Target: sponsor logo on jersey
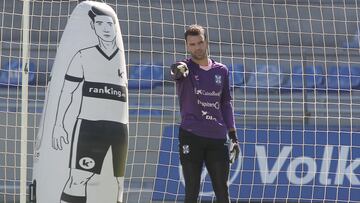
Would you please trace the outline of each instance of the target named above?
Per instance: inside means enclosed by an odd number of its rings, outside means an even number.
[[[220,103],[218,102],[213,103],[209,102],[204,102],[200,100],[199,99],[197,103],[203,107],[207,107],[211,108],[220,109]]]
[[[210,92],[200,89],[196,89],[195,87],[195,94],[199,95],[208,96],[220,96],[221,94],[221,92],[212,91]]]
[[[104,83],[99,83],[86,81],[84,82],[83,91],[83,95],[88,97],[92,97],[104,99],[108,99],[126,102],[127,98],[126,93],[126,87],[117,85]]]
[[[202,109],[201,113],[202,111],[202,116],[205,117],[206,121],[207,120],[217,121],[217,119],[211,115],[209,115],[207,111],[203,111]]]

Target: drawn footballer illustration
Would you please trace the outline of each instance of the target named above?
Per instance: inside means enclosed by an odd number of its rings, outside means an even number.
[[[71,56],[68,52],[67,67],[62,67],[62,71],[53,70],[42,121],[43,128],[39,130],[36,158],[39,166],[34,169],[34,180],[37,190],[36,197],[39,202],[84,203],[94,201],[89,198],[89,183],[96,175],[100,175],[103,170],[105,157],[111,156],[110,162],[116,187],[116,203],[123,202],[124,179],[128,145],[128,101],[127,78],[123,45],[120,30],[115,12],[104,3],[86,1],[79,4],[73,12],[74,20],[70,19],[62,37],[61,45],[63,40],[69,39],[66,30],[79,24],[89,27],[84,35],[93,35],[89,44],[78,45],[79,49],[73,51]],[[40,201],[41,195],[40,188],[45,181],[36,171],[43,171],[47,164],[52,164],[58,157],[62,168],[64,164],[68,169],[66,175],[59,171],[60,179],[57,183],[59,191],[55,191],[58,200],[54,201],[44,197],[44,201]],[[57,52],[66,51],[60,46]],[[45,119],[52,116],[52,122]],[[49,161],[44,165],[45,159]],[[54,65],[54,69],[60,69]],[[66,161],[62,159],[67,156]]]

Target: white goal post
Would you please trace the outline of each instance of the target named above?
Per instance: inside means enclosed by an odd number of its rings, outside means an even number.
[[[113,8],[117,14],[122,32],[129,78],[130,129],[129,146],[125,182],[124,202],[176,202],[184,200],[184,185],[180,171],[177,134],[180,118],[174,83],[169,77],[169,65],[188,56],[183,35],[187,26],[195,23],[203,25],[207,29],[210,57],[228,66],[231,78],[231,88],[238,135],[241,145],[241,158],[230,167],[229,188],[231,199],[246,202],[360,202],[360,30],[359,23],[360,3],[355,0],[140,0],[101,0]],[[56,52],[63,30],[72,11],[79,2],[78,0],[0,0],[0,203],[25,202],[30,192],[26,188],[32,179],[33,156],[35,141],[45,98],[45,93]],[[199,199],[204,202],[216,200],[208,177],[204,171]]]

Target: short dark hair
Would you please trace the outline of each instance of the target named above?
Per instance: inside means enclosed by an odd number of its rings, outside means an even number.
[[[203,35],[205,40],[206,39],[207,39],[206,31],[205,31],[204,27],[200,26],[202,25],[193,24],[192,26],[191,24],[184,34],[184,37],[187,42],[187,38],[190,34],[192,36]]]
[[[105,10],[102,9],[102,10],[94,6],[92,6],[88,13],[89,16],[94,23],[94,18],[99,15],[103,15],[111,17],[115,24],[116,20],[116,19],[109,11]]]

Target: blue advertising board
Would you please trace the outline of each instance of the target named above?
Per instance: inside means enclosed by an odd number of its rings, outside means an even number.
[[[231,166],[229,181],[229,191],[232,200],[251,201],[301,202],[325,201],[330,202],[360,202],[360,132],[353,133],[342,131],[337,132],[333,131],[293,130],[248,129],[244,131],[239,130],[239,139],[241,143],[241,152],[239,160]],[[152,196],[153,200],[180,201],[184,200],[184,183],[182,178],[178,155],[178,126],[172,125],[164,128],[163,133],[154,191]],[[214,195],[210,180],[205,171],[202,177],[202,185],[200,195],[203,200],[212,199]]]

